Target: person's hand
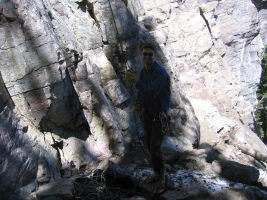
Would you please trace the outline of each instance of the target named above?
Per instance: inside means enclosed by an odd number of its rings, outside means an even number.
[[[129,82],[136,84],[137,83],[139,79],[133,72],[127,71],[124,73],[124,79]]]
[[[142,105],[138,103],[139,104],[134,105],[132,109],[132,112],[141,112],[142,106]]]

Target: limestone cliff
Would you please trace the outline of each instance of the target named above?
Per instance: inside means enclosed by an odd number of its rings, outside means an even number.
[[[93,165],[106,158],[116,162],[126,154],[127,147],[137,139],[137,133],[142,136],[143,132],[139,117],[131,112],[136,91],[134,87],[122,79],[121,72],[127,69],[133,69],[136,73],[143,67],[139,55],[140,47],[144,42],[155,41],[157,48],[157,60],[165,66],[171,76],[172,84],[171,118],[172,134],[167,137],[164,145],[179,150],[191,149],[202,143],[208,143],[219,148],[225,141],[229,141],[236,148],[262,162],[267,162],[267,148],[255,135],[255,120],[253,114],[257,106],[256,91],[260,78],[261,70],[260,62],[264,44],[266,44],[265,25],[260,21],[259,12],[252,0],[222,0],[218,1],[202,0],[149,0],[145,1],[133,0],[0,0],[0,73],[0,103],[1,151],[0,178],[5,181],[1,185],[0,194],[15,191],[19,195],[27,194],[36,187],[36,182],[45,179],[49,181],[60,177],[59,170],[62,164],[73,161],[77,168],[84,164]],[[11,178],[5,174],[12,174]]]

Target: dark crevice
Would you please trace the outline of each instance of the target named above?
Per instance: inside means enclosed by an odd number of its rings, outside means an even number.
[[[128,6],[128,0],[122,0],[126,7]]]
[[[109,45],[109,42],[107,41],[103,41],[102,39],[103,44],[105,45]]]
[[[209,31],[211,37],[212,43],[214,43],[212,38],[213,38],[211,29],[208,21],[205,17],[203,12],[200,7],[199,11],[200,9],[200,14],[201,16],[204,20],[206,24]]]
[[[96,21],[97,21],[95,16],[94,11],[93,3],[87,3],[87,9],[90,16]]]
[[[84,12],[86,13],[87,11],[93,20],[94,19],[96,21],[97,21],[96,16],[95,18],[93,3],[90,3],[85,0],[81,2],[76,2],[79,6],[78,5],[78,9],[80,9]]]
[[[252,0],[252,2],[256,7],[258,11],[262,10],[263,9],[267,9],[267,1],[263,0]]]
[[[0,106],[0,114],[3,111],[6,106],[7,106],[12,110],[14,109],[15,105],[10,95],[2,77],[1,72],[0,73],[0,91],[2,94],[0,96],[0,100],[1,102],[4,101]],[[6,97],[6,99],[3,98]]]

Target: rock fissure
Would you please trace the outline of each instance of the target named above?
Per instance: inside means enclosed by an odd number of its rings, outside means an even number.
[[[101,0],[60,1],[56,0],[36,1],[25,0],[22,2],[16,1],[0,1],[0,45],[0,70],[4,81],[0,81],[0,144],[1,159],[0,166],[1,191],[0,195],[4,200],[25,199],[34,189],[38,198],[60,198],[73,199],[73,184],[67,180],[76,176],[83,178],[98,168],[104,170],[111,166],[126,172],[143,190],[148,190],[147,186],[142,186],[142,181],[148,172],[152,172],[140,150],[132,149],[139,140],[145,143],[141,117],[131,112],[135,100],[136,90],[124,81],[120,73],[129,67],[137,74],[143,66],[140,56],[140,49],[143,43],[154,41],[156,48],[156,59],[165,67],[171,76],[172,86],[171,108],[168,113],[171,118],[172,133],[165,138],[163,146],[170,154],[164,151],[168,161],[166,168],[170,183],[165,199],[220,199],[222,193],[232,197],[251,195],[253,200],[265,193],[260,189],[245,185],[244,176],[253,175],[247,179],[254,184],[261,184],[265,188],[267,182],[264,173],[266,163],[267,149],[257,135],[253,113],[257,104],[255,96],[261,72],[260,62],[263,46],[266,42],[266,9],[262,1],[251,0],[195,1],[150,0],[146,1],[118,0],[109,2]],[[205,174],[198,174],[196,170],[204,171],[215,175],[210,177]],[[20,183],[16,183],[15,174],[21,174]],[[47,193],[47,187],[52,187],[55,193]],[[227,182],[232,176],[236,182]],[[234,191],[232,185],[242,189]],[[134,162],[124,162],[131,158]],[[13,149],[22,149],[14,153]],[[8,158],[12,151],[12,159]]]
[[[208,21],[205,17],[204,15],[204,11],[200,8],[199,7],[200,14],[203,19],[205,22],[210,34],[211,40],[213,41],[213,38],[211,29]],[[212,42],[213,43],[214,45],[214,42]]]

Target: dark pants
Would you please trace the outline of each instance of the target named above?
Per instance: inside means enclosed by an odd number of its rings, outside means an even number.
[[[160,120],[158,116],[153,117],[147,114],[144,114],[143,122],[145,134],[146,134],[147,146],[148,149],[152,159],[152,161],[154,172],[160,176],[164,176],[165,165],[165,161],[162,154],[161,147],[164,136],[164,134],[162,131],[162,125]]]

